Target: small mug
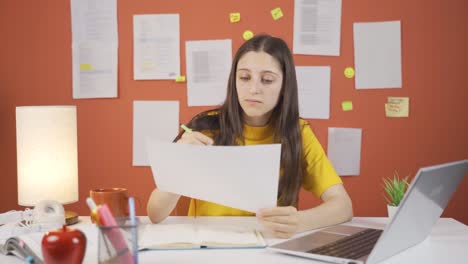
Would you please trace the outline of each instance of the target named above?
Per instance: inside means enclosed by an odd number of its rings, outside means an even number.
[[[99,189],[94,189],[90,190],[90,196],[98,206],[105,203],[109,208],[112,214],[116,218],[123,218],[129,216],[128,199],[129,198],[127,188],[101,188]],[[93,224],[96,220],[91,217]]]

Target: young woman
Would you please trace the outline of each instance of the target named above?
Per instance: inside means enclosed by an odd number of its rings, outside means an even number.
[[[343,222],[352,219],[352,204],[340,178],[336,173],[307,122],[299,117],[298,92],[294,62],[289,48],[283,40],[267,35],[258,35],[243,44],[234,57],[228,83],[226,100],[219,108],[198,114],[187,125],[195,132],[179,134],[175,140],[177,143],[205,145],[247,145],[281,143],[281,167],[277,207],[260,210],[256,215],[262,224],[277,237],[286,238],[303,231]],[[175,207],[179,199],[179,195],[160,191],[155,189],[151,195],[147,207],[148,215],[152,222],[159,222],[166,218]],[[207,216],[215,215],[230,216],[255,215],[251,213],[205,201],[191,199],[188,215]],[[321,199],[324,203],[314,208],[297,211],[299,193],[301,186]]]

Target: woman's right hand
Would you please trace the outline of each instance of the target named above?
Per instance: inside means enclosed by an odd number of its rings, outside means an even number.
[[[182,136],[177,142],[178,143],[186,144],[201,145],[213,145],[213,139],[199,132],[195,131],[191,132],[185,132]]]

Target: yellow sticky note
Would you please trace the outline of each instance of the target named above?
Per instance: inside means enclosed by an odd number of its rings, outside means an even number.
[[[400,117],[400,106],[399,104],[387,103],[385,105],[385,109],[386,117]]]
[[[342,110],[344,111],[348,111],[353,110],[353,106],[352,101],[343,101],[342,104]]]
[[[392,103],[403,104],[408,105],[409,103],[409,97],[388,97],[387,99],[387,103]]]
[[[272,10],[271,9],[271,14],[274,20],[277,20],[283,17],[283,15],[282,11],[280,7],[278,7],[276,8]]]
[[[243,39],[247,41],[247,40],[251,39],[254,35],[252,31],[248,30],[244,31],[243,35]]]
[[[90,64],[80,64],[80,70],[83,71],[87,71],[92,70],[92,65]]]
[[[185,76],[177,76],[175,80],[177,82],[185,82],[186,80]]]
[[[345,77],[349,78],[353,78],[355,74],[355,72],[353,68],[354,67],[347,67],[346,69],[345,67],[344,73]]]
[[[408,117],[409,115],[409,98],[407,97],[388,97],[387,102],[385,105],[386,116],[389,117]]]
[[[230,22],[232,23],[236,23],[240,21],[240,13],[236,12],[238,13],[230,13],[229,18],[230,16]]]

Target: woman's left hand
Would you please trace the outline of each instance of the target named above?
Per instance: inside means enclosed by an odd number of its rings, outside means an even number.
[[[260,210],[256,215],[259,220],[268,230],[272,232],[274,236],[281,238],[289,238],[295,234],[299,229],[299,219],[298,212],[296,208],[292,206],[288,206],[286,207],[277,207],[265,209]]]

